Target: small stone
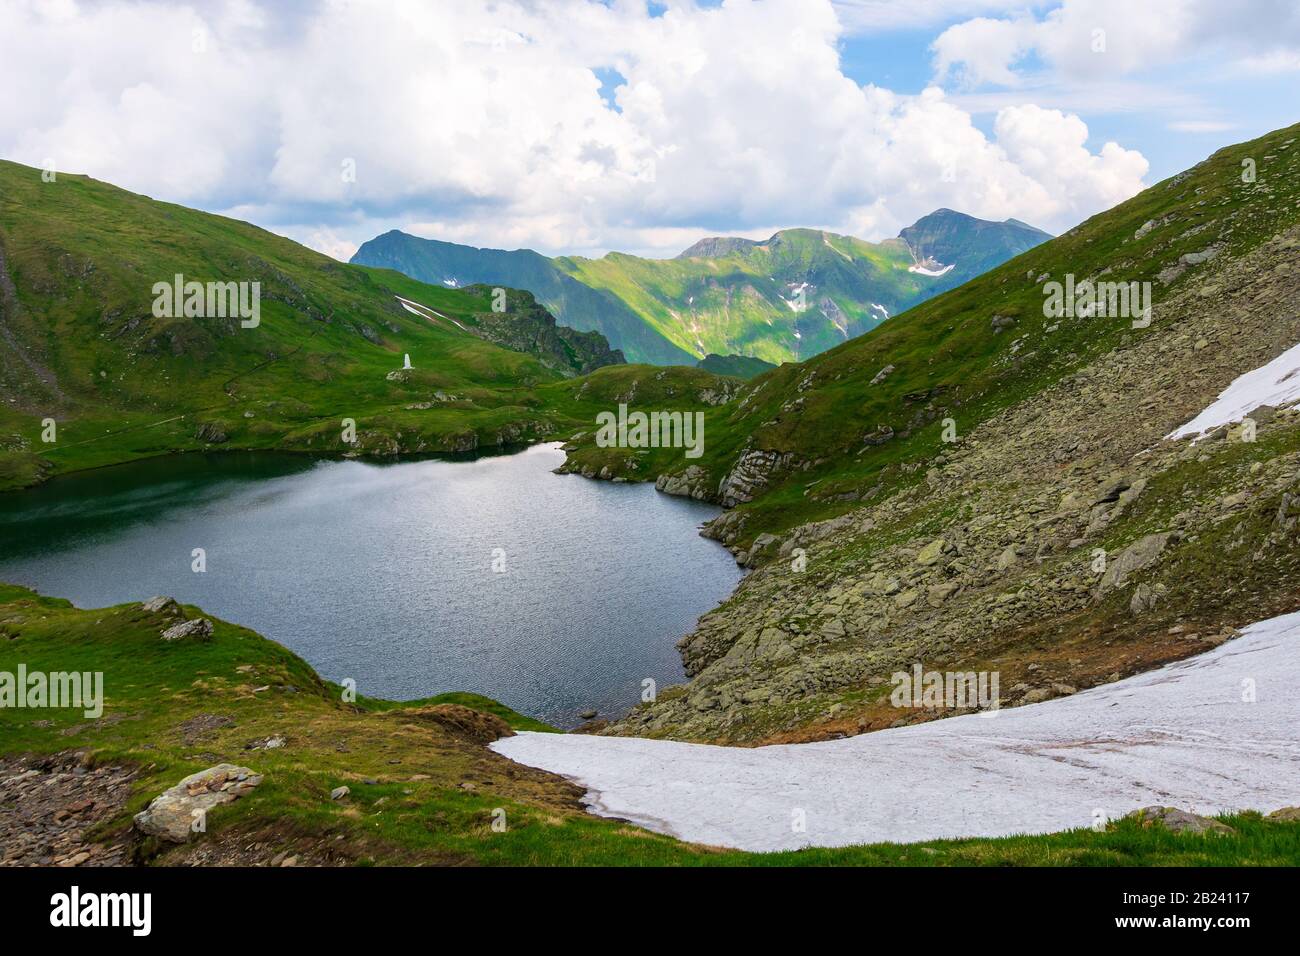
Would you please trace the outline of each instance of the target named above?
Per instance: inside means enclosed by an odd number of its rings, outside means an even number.
[[[335,801],[342,800],[350,794],[350,788],[345,785],[333,789],[330,794],[330,798]]]

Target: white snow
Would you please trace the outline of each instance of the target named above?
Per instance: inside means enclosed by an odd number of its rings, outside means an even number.
[[[1265,404],[1280,408],[1300,404],[1300,343],[1261,367],[1243,374],[1233,381],[1217,398],[1195,418],[1169,434],[1167,438],[1176,439],[1189,435],[1200,436],[1222,425],[1242,420],[1252,411]]]
[[[458,288],[458,281],[453,277],[442,279],[443,284],[449,287],[454,288]]]
[[[801,300],[800,295],[810,286],[806,281],[797,285],[793,283],[787,283],[787,287],[792,291],[794,298],[788,300],[781,296],[782,300],[794,313],[803,312],[807,307],[805,302]]]
[[[827,742],[744,749],[633,738],[527,733],[496,741],[492,749],[515,761],[568,776],[588,789],[587,802],[596,814],[629,820],[686,840],[758,851],[863,843],[1058,831],[1092,825],[1099,812],[1109,819],[1157,803],[1209,814],[1238,809],[1268,811],[1300,801],[1300,618],[1299,612],[1250,625],[1241,637],[1196,657],[1074,695],[985,715],[957,717]],[[806,817],[806,832],[793,832],[792,822],[800,809]],[[1253,682],[1256,701],[1245,702],[1247,682]]]
[[[394,296],[405,310],[422,318],[432,321],[432,317],[436,317],[451,323],[463,331],[470,331],[458,321],[419,303],[412,300],[408,300],[399,296]]]
[[[879,311],[883,316],[886,319],[890,318],[890,314],[886,308],[882,305],[874,303],[870,303],[870,308]]]
[[[908,268],[908,272],[924,275],[930,277],[938,277],[942,276],[954,268],[955,264],[946,265],[936,270],[919,264],[914,264]]]

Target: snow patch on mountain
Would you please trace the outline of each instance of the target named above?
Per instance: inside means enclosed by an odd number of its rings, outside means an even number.
[[[929,277],[939,277],[944,275],[955,267],[955,264],[942,265],[937,263],[933,266],[918,263],[908,267],[908,272],[923,275]]]
[[[1289,407],[1300,403],[1300,344],[1297,344],[1268,363],[1238,377],[1207,407],[1200,414],[1168,435],[1168,439],[1177,439],[1190,435],[1200,437],[1219,426],[1240,421],[1263,404],[1278,408]]]
[[[430,321],[435,317],[451,323],[463,331],[470,332],[467,328],[458,321],[422,304],[395,295],[395,297],[405,310],[420,317]]]
[[[760,851],[892,841],[1052,832],[1090,826],[1101,816],[1112,819],[1147,805],[1174,805],[1203,815],[1250,808],[1266,811],[1293,804],[1300,789],[1300,699],[1291,691],[1300,681],[1300,612],[1251,624],[1240,637],[1194,658],[1055,700],[982,715],[955,717],[821,743],[738,748],[637,738],[525,733],[496,741],[491,749],[518,762],[564,775],[587,788],[586,802],[595,814],[632,820],[650,829],[696,842]],[[1243,703],[1242,680],[1255,681],[1255,700]],[[802,833],[791,824],[806,820]]]

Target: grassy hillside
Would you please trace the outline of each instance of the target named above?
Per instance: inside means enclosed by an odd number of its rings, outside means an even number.
[[[22,486],[46,475],[177,450],[201,448],[277,448],[334,453],[393,454],[469,450],[532,441],[555,430],[556,422],[533,393],[537,387],[611,359],[601,340],[556,327],[527,294],[510,293],[507,314],[493,313],[490,288],[453,289],[421,283],[389,270],[345,265],[242,222],[147,199],[86,177],[60,173],[55,182],[43,182],[40,171],[4,161],[0,166],[0,394],[0,488]],[[180,273],[189,281],[260,282],[260,325],[244,328],[239,318],[154,317],[154,285]],[[344,419],[355,421],[356,442],[344,442]],[[54,441],[45,442],[47,418],[55,420]],[[499,347],[481,335],[536,354]],[[401,371],[405,354],[411,356],[412,370]]]
[[[590,288],[563,272],[551,260],[531,250],[508,251],[478,248],[419,238],[394,230],[363,243],[351,259],[353,263],[396,270],[438,287],[461,287],[473,284],[498,285],[528,290],[571,329],[600,332],[632,362],[666,365],[691,363],[692,355],[676,346],[645,323],[620,300],[606,292]]]
[[[717,374],[746,379],[752,379],[775,367],[770,363],[749,356],[733,355],[722,356],[711,353],[697,363],[698,367]]]
[[[0,671],[102,671],[106,704],[97,720],[72,709],[6,709],[0,712],[0,764],[9,774],[34,774],[42,793],[0,815],[0,844],[13,861],[52,852],[93,864],[114,860],[163,865],[395,864],[412,865],[1009,865],[1283,865],[1300,859],[1300,823],[1268,820],[1252,813],[1222,818],[1237,832],[1219,839],[1180,835],[1123,821],[1102,832],[1080,830],[1047,836],[893,844],[769,854],[743,853],[681,843],[625,823],[589,816],[580,805],[581,790],[560,778],[509,762],[488,750],[485,744],[510,729],[546,729],[483,697],[456,695],[402,703],[359,698],[353,703],[288,650],[241,627],[217,619],[211,640],[164,642],[158,632],[175,618],[131,604],[89,611],[15,587],[0,586]],[[141,837],[130,829],[132,816],[181,777],[224,761],[264,775],[254,792],[209,814],[206,832],[181,846]],[[42,822],[23,833],[5,831],[40,800],[61,823]],[[80,801],[107,774],[123,782],[88,807]],[[58,770],[83,783],[58,810]],[[80,838],[53,851],[43,848],[41,833],[65,841],[79,831]],[[330,798],[340,785],[351,790],[343,799]]]

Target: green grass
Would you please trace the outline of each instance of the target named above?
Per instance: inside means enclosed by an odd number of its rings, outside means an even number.
[[[1238,832],[1230,837],[1179,836],[1123,821],[1102,832],[1079,830],[1050,835],[861,846],[759,854],[700,847],[580,811],[575,790],[558,778],[514,765],[420,714],[430,704],[453,703],[495,714],[519,729],[551,730],[488,699],[472,694],[447,694],[421,701],[344,700],[337,687],[321,680],[300,657],[249,630],[217,619],[212,641],[165,643],[159,637],[160,620],[133,604],[86,610],[15,586],[0,585],[0,671],[102,671],[107,705],[100,720],[88,720],[79,710],[0,710],[0,754],[91,750],[97,763],[131,764],[140,770],[134,793],[124,812],[98,829],[96,838],[111,839],[157,794],[187,774],[225,760],[265,773],[264,785],[235,804],[212,812],[206,841],[260,841],[299,848],[321,845],[344,849],[355,862],[381,864],[745,866],[862,865],[1293,865],[1300,860],[1300,824],[1268,821],[1249,813],[1221,818]],[[187,739],[181,726],[192,717],[216,714],[233,722]],[[287,739],[278,750],[245,750],[245,744],[276,734]],[[507,831],[494,833],[490,823],[497,808],[506,810]],[[331,801],[329,791],[343,783],[352,791],[346,801]],[[173,858],[165,853],[150,860],[164,864]]]

